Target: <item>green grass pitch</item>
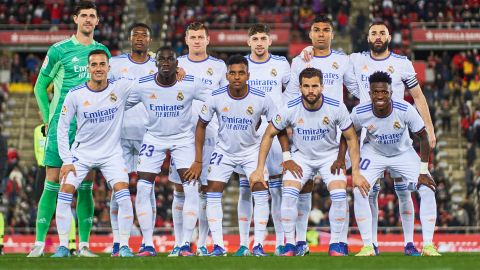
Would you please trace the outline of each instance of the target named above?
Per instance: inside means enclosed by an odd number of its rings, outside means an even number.
[[[210,257],[169,258],[164,254],[160,254],[156,257],[142,258],[111,258],[106,254],[98,258],[65,258],[59,259],[49,258],[49,255],[41,258],[25,258],[26,254],[7,254],[0,257],[0,269],[18,270],[23,269],[41,269],[56,270],[79,269],[113,269],[117,270],[130,269],[138,269],[147,270],[154,269],[177,270],[186,269],[190,270],[203,269],[213,270],[226,269],[270,269],[274,270],[285,269],[293,270],[300,269],[332,270],[343,269],[365,269],[369,270],[376,269],[401,270],[433,270],[464,269],[469,270],[480,269],[480,253],[447,253],[440,257],[407,257],[400,253],[383,253],[377,257],[356,257],[352,255],[348,257],[330,257],[324,253],[319,254],[311,254],[305,257],[276,257],[270,256],[261,258],[253,257],[234,257],[230,256],[209,258]]]

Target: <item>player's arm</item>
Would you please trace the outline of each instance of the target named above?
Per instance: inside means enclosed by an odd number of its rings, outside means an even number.
[[[258,157],[257,167],[255,171],[251,174],[250,179],[250,186],[253,187],[257,183],[263,183],[264,186],[267,187],[264,177],[264,173],[266,160],[268,153],[270,150],[273,140],[276,135],[280,133],[280,130],[275,127],[272,123],[269,123],[261,141]]]
[[[127,97],[125,105],[125,109],[128,110],[130,109],[142,101],[141,98],[139,83],[139,81],[138,80],[134,80],[131,85],[128,91],[129,92]]]
[[[351,55],[347,58],[349,58],[348,67],[343,77],[345,87],[346,87],[349,92],[350,93],[358,99],[360,98],[359,92],[360,90],[358,83],[357,79],[356,81],[355,71],[352,59],[352,55]]]
[[[34,93],[41,113],[43,122],[46,126],[46,130],[48,129],[49,117],[49,100],[47,90],[48,87],[57,73],[61,63],[59,60],[61,56],[55,47],[51,46],[49,49],[43,63],[41,68],[36,82],[34,88]]]
[[[340,139],[339,149],[336,160],[332,164],[330,169],[332,174],[340,174],[340,172],[346,169],[345,161],[345,157],[347,149],[347,142],[344,136],[342,135]]]
[[[76,111],[76,107],[72,98],[73,96],[71,91],[66,96],[63,104],[59,119],[57,130],[57,139],[59,154],[63,162],[60,172],[59,178],[61,181],[65,179],[69,172],[73,172],[76,177],[75,167],[73,165],[75,158],[70,150],[69,137],[69,131],[71,122],[75,115]],[[79,146],[74,144],[72,148]]]
[[[430,175],[428,169],[429,160],[430,152],[430,148],[428,136],[427,131],[423,128],[420,132],[414,133],[420,137],[420,155],[421,161],[420,168],[420,172],[418,180],[417,189],[421,185],[425,185],[433,191],[435,192],[436,188],[436,185],[433,179]]]
[[[342,134],[345,138],[347,143],[352,166],[352,175],[353,185],[359,189],[361,193],[364,197],[368,196],[370,188],[370,185],[366,179],[360,174],[359,163],[360,158],[359,145],[357,135],[353,126],[351,126],[342,132]]]
[[[299,96],[300,92],[299,81],[299,73],[302,69],[302,65],[304,64],[300,62],[303,61],[297,58],[294,58],[291,65],[290,76],[289,82],[286,89],[283,93],[284,101],[288,101],[298,96]]]
[[[203,162],[203,147],[205,139],[206,129],[208,122],[204,121],[201,116],[197,122],[195,133],[195,158],[190,168],[186,171],[184,176],[187,181],[192,181],[198,180],[201,174]]]
[[[428,105],[425,97],[421,89],[419,84],[417,84],[417,85],[409,90],[414,100],[417,109],[419,113],[425,124],[426,129],[427,131],[430,148],[432,149],[435,147],[436,143],[436,137],[434,132],[434,128],[430,114]]]

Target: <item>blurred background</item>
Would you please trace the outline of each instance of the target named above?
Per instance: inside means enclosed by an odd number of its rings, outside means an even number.
[[[480,0],[425,1],[421,0],[342,0],[338,1],[326,0],[203,0],[148,0],[144,1],[122,0],[96,0],[102,19],[95,31],[95,39],[108,47],[114,55],[129,51],[127,27],[135,22],[144,22],[152,26],[153,50],[162,45],[172,45],[179,54],[188,53],[184,40],[185,26],[194,21],[204,22],[210,29],[209,53],[223,59],[234,53],[246,54],[251,50],[246,44],[248,27],[253,23],[262,22],[270,25],[273,42],[271,53],[285,56],[290,60],[309,44],[308,33],[311,22],[317,14],[329,14],[335,23],[335,38],[332,48],[349,53],[367,50],[366,33],[369,24],[376,21],[386,21],[392,36],[390,47],[394,52],[407,56],[413,61],[421,86],[429,104],[438,142],[432,157],[431,171],[438,186],[437,196],[438,212],[437,224],[439,233],[452,233],[464,235],[479,233],[480,163],[477,159],[480,145],[480,79]],[[0,168],[5,168],[2,172],[0,209],[5,215],[6,235],[30,235],[34,232],[36,215],[36,197],[39,191],[34,184],[38,166],[34,155],[34,128],[41,124],[33,88],[40,67],[49,45],[71,36],[76,30],[70,15],[76,1],[47,0],[43,1],[0,0]],[[397,201],[391,180],[387,175],[379,197],[379,220],[381,233],[402,235]],[[157,196],[157,235],[169,235],[172,224],[171,219],[172,188],[167,180],[168,164],[166,162],[154,188]],[[94,195],[95,203],[94,233],[98,235],[110,235],[109,207],[110,193],[100,172],[95,175]],[[331,203],[325,186],[317,178],[310,221],[313,238],[328,230],[328,210]],[[234,233],[237,224],[236,205],[238,194],[238,182],[232,179],[224,197],[224,225]],[[349,195],[352,231],[356,232],[351,189]],[[345,93],[345,101],[350,109],[356,104],[354,98]],[[135,194],[136,176],[131,174],[131,193]],[[417,214],[416,223],[419,232],[418,199],[413,195]],[[413,103],[408,91],[404,99]],[[55,232],[54,220],[51,229]]]

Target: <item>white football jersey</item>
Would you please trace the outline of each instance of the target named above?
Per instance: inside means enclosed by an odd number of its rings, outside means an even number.
[[[243,157],[258,151],[260,144],[261,136],[255,129],[262,115],[265,115],[269,121],[276,112],[276,108],[270,97],[266,95],[263,91],[255,89],[249,86],[249,92],[244,98],[238,99],[231,96],[228,91],[228,85],[213,92],[211,97],[204,104],[199,115],[201,120],[205,122],[210,122],[216,113],[219,124],[217,143],[217,147],[234,157]]]
[[[122,151],[120,143],[120,137],[122,120],[124,115],[126,101],[135,84],[134,80],[124,78],[116,80],[109,80],[108,85],[104,90],[98,91],[93,91],[89,89],[86,82],[70,90],[67,94],[60,115],[57,131],[57,136],[59,153],[62,160],[65,164],[72,164],[76,159],[72,153],[83,153],[82,157],[87,157],[92,159],[89,161],[100,161],[105,160],[116,154],[122,156]],[[70,148],[69,144],[68,133],[71,121],[75,116],[77,123],[77,129],[74,142]]]
[[[129,54],[123,54],[111,58],[109,61],[110,65],[110,69],[109,78],[116,78],[123,77],[135,79],[155,73],[157,70],[154,59],[150,57],[143,63],[137,63],[132,61]],[[144,106],[139,104],[125,112],[122,127],[121,139],[141,140],[145,132],[145,126],[147,122],[147,113]]]
[[[347,129],[352,125],[347,108],[344,103],[326,96],[322,95],[323,101],[322,106],[317,110],[309,110],[303,106],[302,97],[298,97],[288,102],[278,113],[272,120],[272,125],[280,131],[290,126],[292,129],[293,139],[292,152],[299,152],[306,160],[316,160],[330,158],[333,151],[338,151],[337,133],[339,129],[343,131]]]
[[[248,68],[250,76],[247,82],[253,88],[264,91],[272,100],[277,107],[283,105],[283,89],[286,88],[290,79],[290,65],[285,57],[271,54],[268,60],[264,62],[256,62],[251,59],[251,55],[247,55],[248,63]]]
[[[220,59],[210,56],[206,59],[201,61],[194,61],[189,59],[187,54],[182,56],[178,57],[178,66],[183,68],[186,72],[188,74],[200,79],[211,92],[222,87],[227,85],[228,83],[226,78],[227,68],[224,61]],[[191,119],[193,128],[195,128],[198,120],[198,116],[200,112],[203,102],[194,99],[192,107],[192,117]],[[216,120],[209,124],[209,128],[216,130],[218,130],[218,124]]]
[[[425,127],[424,123],[416,109],[410,104],[402,100],[392,100],[392,112],[387,116],[383,118],[375,116],[371,102],[361,103],[352,109],[351,118],[355,128],[357,131],[363,128],[367,131],[364,145],[369,144],[380,154],[386,156],[393,156],[398,155],[408,150],[412,147],[412,142],[409,135],[408,129],[414,133],[420,133]]]
[[[346,85],[348,91],[352,93],[358,92],[358,86],[354,76],[350,70],[352,67],[348,56],[342,52],[331,50],[330,54],[326,56],[314,56],[309,62],[305,62],[300,55],[296,57],[292,60],[291,71],[291,76],[289,84],[285,93],[287,100],[291,100],[300,95],[301,95],[300,91],[299,76],[302,70],[308,67],[316,68],[322,71],[324,88],[322,93],[327,96],[339,101],[343,103],[343,85]]]
[[[201,81],[190,75],[186,75],[182,81],[177,81],[174,85],[167,87],[159,85],[156,80],[157,73],[140,78],[128,100],[127,106],[132,106],[142,101],[148,115],[148,121],[146,127],[146,133],[151,135],[158,139],[158,144],[181,144],[192,143],[194,140],[191,121],[192,115],[192,100],[197,99],[203,101],[211,95],[211,91],[207,89]]]
[[[406,89],[411,89],[419,84],[416,78],[416,73],[410,60],[406,56],[402,56],[391,52],[389,56],[384,59],[379,60],[372,58],[369,51],[358,53],[354,53],[350,55],[351,63],[353,67],[352,71],[358,83],[358,93],[353,94],[360,99],[360,103],[371,101],[369,94],[370,89],[369,84],[369,76],[376,71],[382,71],[386,72],[391,76],[392,80],[391,89],[392,87],[392,99],[399,101],[404,99],[404,93]]]

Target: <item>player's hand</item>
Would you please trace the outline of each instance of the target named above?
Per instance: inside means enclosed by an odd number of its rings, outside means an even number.
[[[338,173],[338,175],[345,170],[346,166],[345,164],[345,160],[339,159],[338,159],[334,161],[330,169],[332,174],[337,175]]]
[[[186,71],[181,67],[177,67],[176,72],[176,77],[177,81],[181,81],[185,78],[186,74]]]
[[[417,189],[417,191],[420,186],[420,185],[424,185],[431,189],[434,193],[436,190],[436,184],[432,177],[430,175],[426,174],[420,174],[418,178]]]
[[[434,150],[433,149],[435,148],[436,144],[436,138],[435,134],[433,130],[428,130],[427,134],[428,136],[428,138],[430,149]]]
[[[184,179],[189,182],[198,180],[201,174],[202,168],[202,163],[200,162],[194,161],[191,166],[184,174]]]
[[[364,198],[368,196],[370,189],[370,185],[363,175],[359,174],[353,174],[352,177],[353,186],[358,188]]]
[[[59,178],[61,182],[64,182],[69,173],[72,172],[76,178],[76,176],[77,176],[75,168],[73,164],[66,164],[62,166],[60,171]]]
[[[313,46],[309,46],[305,48],[304,48],[300,54],[300,58],[305,62],[310,62],[313,58]]]
[[[262,170],[256,169],[250,176],[249,180],[250,184],[250,187],[252,190],[256,183],[262,183],[262,184],[265,188],[269,188],[268,187],[267,183],[264,178],[264,174]]]
[[[289,160],[282,162],[283,172],[284,175],[286,171],[290,171],[295,178],[301,179],[303,176],[303,171],[301,167],[302,166],[300,166],[292,160]]]

